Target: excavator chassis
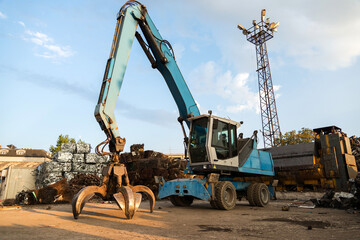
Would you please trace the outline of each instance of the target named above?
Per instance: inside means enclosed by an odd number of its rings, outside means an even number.
[[[148,187],[140,185],[132,186],[129,184],[129,180],[126,168],[124,164],[117,162],[111,162],[108,166],[103,169],[103,177],[102,182],[100,186],[88,186],[82,189],[73,197],[72,204],[73,217],[77,220],[81,212],[87,201],[95,195],[101,196],[104,200],[114,198],[119,208],[123,210],[127,219],[132,219],[141,202],[142,197],[141,193],[144,193],[150,202],[150,211],[152,214],[155,204],[155,197],[152,191]]]

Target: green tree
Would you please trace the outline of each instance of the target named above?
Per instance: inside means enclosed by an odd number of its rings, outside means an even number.
[[[57,140],[57,142],[55,146],[51,145],[49,149],[50,153],[53,155],[61,150],[61,144],[64,143],[76,143],[76,142],[74,138],[70,138],[69,135],[64,135],[60,134]],[[81,140],[79,140],[79,142],[84,142]]]
[[[281,145],[290,145],[302,143],[306,143],[313,142],[315,137],[315,135],[313,131],[311,129],[307,128],[301,128],[301,130],[298,130],[296,133],[296,130],[289,131],[282,135]]]

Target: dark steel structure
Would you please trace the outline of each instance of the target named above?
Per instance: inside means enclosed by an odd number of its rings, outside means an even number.
[[[257,23],[253,19],[253,27],[246,29],[240,25],[237,26],[246,36],[248,41],[254,44],[256,49],[257,67],[259,91],[262,126],[262,131],[264,139],[264,147],[266,148],[280,145],[281,139],[281,134],[276,105],[275,95],[274,93],[269,61],[267,50],[266,41],[270,40],[273,36],[273,33],[280,23],[270,23],[268,19],[264,22],[265,10],[263,8],[261,15],[261,21]]]

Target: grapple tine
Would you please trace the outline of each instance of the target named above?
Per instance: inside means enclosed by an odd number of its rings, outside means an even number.
[[[135,212],[136,212],[140,204],[142,199],[142,195],[139,193],[134,193],[135,203]]]
[[[121,210],[125,211],[125,201],[124,197],[122,193],[115,193],[117,194],[113,194],[113,196],[115,199],[117,204]]]
[[[125,214],[128,219],[132,219],[141,201],[141,194],[134,194],[132,190],[129,186],[123,186],[119,188],[119,192],[113,195],[119,207],[123,210]]]
[[[86,203],[89,199],[95,195],[95,193],[98,193],[102,195],[102,197],[105,197],[106,188],[103,186],[102,187],[96,186],[89,186],[82,189],[73,197],[72,201],[72,205],[73,215],[75,219],[77,219]]]
[[[151,189],[145,186],[141,185],[136,185],[138,186],[132,186],[132,191],[135,193],[141,192],[145,194],[148,198],[150,202],[150,212],[152,213],[155,206],[155,197]]]

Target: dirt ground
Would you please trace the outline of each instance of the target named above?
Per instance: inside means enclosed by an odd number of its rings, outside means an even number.
[[[236,209],[229,211],[215,210],[211,208],[209,203],[202,201],[195,201],[191,207],[175,207],[168,201],[157,201],[154,213],[149,213],[149,202],[143,202],[132,220],[127,220],[121,210],[113,203],[88,203],[77,221],[72,218],[71,204],[47,205],[39,205],[17,209],[5,208],[0,211],[0,239],[131,239],[274,239],[360,239],[360,213],[349,213],[344,210],[319,208],[309,209],[290,207],[290,211],[282,211],[282,207],[293,202],[288,200],[272,201],[266,208],[252,207],[245,200],[237,203]]]

